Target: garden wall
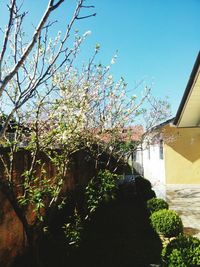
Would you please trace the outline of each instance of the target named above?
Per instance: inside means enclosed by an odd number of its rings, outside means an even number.
[[[7,267],[11,265],[14,258],[17,255],[25,249],[27,244],[26,241],[26,237],[21,223],[15,213],[11,205],[2,191],[0,187],[0,256],[0,266]],[[62,191],[64,195],[67,192],[73,192],[73,195],[77,194],[79,188],[84,188],[88,182],[95,174],[94,163],[91,158],[86,151],[79,151],[73,155],[71,167],[64,184]],[[22,178],[21,176],[24,171],[24,168],[30,164],[31,160],[31,156],[27,151],[22,149],[15,155],[14,166],[14,179],[18,180]],[[53,178],[56,174],[56,169],[45,155],[41,153],[40,158],[42,163],[45,163],[45,167],[47,174],[49,178]],[[35,218],[34,214],[30,208],[27,214],[28,221],[33,223]],[[0,164],[0,179],[4,180],[4,168],[2,162]],[[0,148],[0,154],[6,159],[9,152],[5,149]],[[81,202],[79,196],[75,196],[75,200],[77,203],[74,204],[81,206]],[[114,168],[116,165],[116,160],[112,159],[110,163],[110,168]],[[100,162],[106,162],[106,155],[104,155]],[[123,165],[122,163],[119,172],[123,171]],[[41,169],[38,167],[38,173]]]
[[[20,221],[16,215],[11,205],[7,199],[4,193],[0,189],[0,266],[5,267],[10,266],[12,262],[16,255],[23,251],[26,246],[26,237],[22,225]],[[73,163],[67,177],[63,187],[63,193],[70,191],[74,191],[77,185],[81,186],[85,186],[90,178],[94,175],[94,164],[90,161],[85,161],[85,152],[79,152],[74,155],[73,159]],[[20,179],[26,165],[30,164],[30,154],[24,150],[20,150],[15,157],[14,166],[14,176],[15,180]],[[48,177],[50,178],[56,175],[56,169],[45,156],[41,154],[40,158],[44,164],[45,161],[45,168],[47,172]],[[30,222],[34,222],[34,215],[30,208],[30,212],[27,212],[27,217]],[[4,180],[4,167],[1,161],[0,168],[0,179]],[[1,148],[0,151],[1,155],[5,159],[8,152],[4,149]],[[38,170],[39,173],[39,167]]]

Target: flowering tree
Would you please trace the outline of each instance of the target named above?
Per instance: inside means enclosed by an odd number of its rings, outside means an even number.
[[[45,207],[44,203],[49,203],[45,206],[51,206],[55,202],[60,191],[62,177],[66,175],[65,161],[63,160],[57,175],[57,180],[50,181],[47,177],[44,165],[39,156],[40,152],[51,154],[49,151],[51,147],[56,145],[56,149],[60,149],[61,142],[58,135],[56,143],[54,143],[53,132],[45,123],[49,120],[43,117],[44,111],[48,101],[47,97],[56,93],[56,79],[57,73],[61,70],[64,75],[62,79],[66,79],[76,57],[79,51],[79,47],[87,35],[79,36],[77,32],[74,36],[74,40],[70,46],[70,36],[74,25],[76,21],[96,15],[90,13],[83,16],[81,10],[94,7],[86,5],[84,0],[77,0],[73,13],[66,20],[65,30],[61,33],[59,31],[55,37],[52,33],[52,26],[58,21],[51,21],[51,15],[64,5],[65,0],[51,0],[47,1],[46,9],[36,25],[32,34],[28,35],[24,29],[28,12],[24,10],[23,1],[17,0],[11,0],[6,3],[0,3],[2,10],[6,12],[7,7],[8,21],[6,25],[1,28],[0,36],[2,40],[0,46],[0,116],[1,120],[0,141],[2,150],[0,155],[1,171],[3,175],[0,180],[0,189],[9,201],[23,225],[30,246],[33,242],[33,229],[42,229],[43,221],[43,211]],[[26,165],[21,175],[20,180],[16,180],[15,167],[16,155],[25,145],[30,157],[30,164]],[[36,214],[36,218],[34,225],[30,225],[27,216],[27,207],[32,206]],[[46,130],[48,130],[49,136],[48,140],[44,139]],[[8,152],[6,155],[2,152],[5,150]],[[38,167],[40,171],[38,175],[37,171]]]
[[[7,124],[13,128],[13,137],[10,139],[7,135],[2,145],[9,148],[9,157],[5,157],[1,155],[0,159],[4,167],[4,178],[0,180],[1,189],[5,194],[23,225],[29,244],[32,245],[35,232],[42,232],[51,213],[61,205],[64,198],[63,191],[63,186],[67,178],[72,155],[77,151],[86,149],[95,162],[96,175],[102,166],[101,162],[103,153],[107,155],[107,160],[104,164],[104,168],[110,168],[111,158],[115,156],[119,161],[124,156],[124,150],[118,145],[124,141],[123,130],[133,124],[136,118],[143,113],[142,106],[150,95],[150,89],[146,89],[142,97],[139,101],[135,96],[130,96],[127,92],[127,86],[123,78],[115,83],[110,72],[110,65],[106,67],[95,63],[95,57],[98,53],[99,47],[97,46],[93,56],[88,65],[83,67],[80,72],[71,67],[68,71],[67,76],[64,70],[57,71],[52,77],[52,83],[44,88],[42,93],[37,93],[30,103],[17,111],[12,124]],[[29,155],[30,163],[23,167],[23,171],[17,179],[14,172],[16,155],[21,149],[25,149]],[[49,177],[46,166],[48,164],[42,160],[41,155],[47,159],[49,163],[55,166],[56,172],[53,177]],[[29,221],[27,213],[31,206],[35,216],[34,223]],[[125,141],[129,140],[128,134]],[[116,166],[111,170],[115,171]]]
[[[9,110],[9,114],[1,130],[0,137],[4,135],[8,124],[12,116],[29,100],[38,93],[42,93],[45,87],[52,83],[54,76],[61,68],[65,70],[66,75],[76,56],[79,47],[84,37],[75,36],[75,41],[72,47],[70,48],[68,43],[71,31],[75,21],[95,15],[95,13],[84,16],[80,15],[81,10],[85,8],[91,8],[91,6],[84,5],[85,0],[78,0],[73,13],[66,24],[65,32],[59,32],[56,37],[52,39],[51,27],[57,21],[50,21],[51,14],[64,5],[65,0],[49,0],[47,4],[46,8],[31,37],[27,36],[23,28],[25,19],[28,15],[28,12],[23,10],[22,1],[14,0],[10,0],[7,5],[8,9],[8,24],[0,30],[4,35],[0,48],[0,100],[7,103],[7,110]],[[2,113],[6,111],[1,108]]]
[[[17,0],[11,0],[9,7],[9,21],[7,26],[0,56],[0,84],[1,110],[2,114],[9,113],[4,118],[0,136],[2,147],[6,148],[9,154],[0,154],[0,161],[3,168],[3,176],[0,180],[0,188],[11,204],[23,226],[29,245],[33,247],[35,233],[41,233],[47,224],[48,218],[63,202],[65,195],[63,186],[67,178],[72,156],[75,152],[86,149],[94,160],[94,167],[97,174],[101,166],[102,155],[109,155],[103,167],[110,168],[112,156],[122,159],[125,152],[120,143],[124,141],[123,130],[130,127],[135,121],[137,117],[144,113],[143,104],[147,101],[155,108],[156,104],[152,101],[150,88],[145,88],[141,100],[127,92],[127,85],[123,78],[116,82],[110,72],[110,65],[105,67],[96,63],[96,56],[99,50],[99,45],[96,46],[94,54],[87,65],[80,69],[74,67],[74,59],[78,56],[79,48],[87,33],[82,36],[75,34],[74,43],[70,49],[67,43],[73,24],[77,19],[86,18],[80,16],[81,9],[91,7],[83,5],[84,1],[79,0],[71,19],[67,26],[64,34],[59,33],[54,40],[49,38],[49,32],[53,22],[49,22],[49,15],[63,4],[64,0],[57,1],[49,0],[48,6],[29,43],[24,35],[22,26],[26,13],[22,12],[22,7],[17,5]],[[24,165],[22,171],[17,178],[15,172],[16,166],[15,161],[18,153],[23,150],[27,152],[29,163]],[[50,177],[47,170],[47,162],[55,167],[55,174]],[[30,210],[35,214],[34,221],[30,222],[28,215]],[[12,130],[12,136],[6,135],[8,127]],[[162,118],[163,114],[159,107],[157,114]],[[131,140],[131,136],[126,135],[126,141]],[[111,61],[111,65],[115,62],[116,56]],[[9,105],[9,109],[5,107],[5,103]],[[111,171],[116,171],[115,166]],[[85,17],[94,16],[92,14]]]

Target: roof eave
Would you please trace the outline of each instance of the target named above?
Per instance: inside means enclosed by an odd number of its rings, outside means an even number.
[[[199,52],[194,65],[189,79],[185,90],[181,101],[177,112],[173,123],[174,125],[178,126],[179,122],[180,122],[181,116],[183,110],[189,94],[191,90],[193,84],[198,70],[200,65],[200,50]]]

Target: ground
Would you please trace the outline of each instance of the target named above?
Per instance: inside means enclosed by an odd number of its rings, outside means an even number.
[[[146,267],[160,262],[160,253],[162,246],[160,239],[156,233],[152,229],[149,222],[148,215],[146,211],[144,203],[140,199],[136,198],[131,201],[130,200],[118,201],[115,203],[107,205],[97,213],[94,219],[88,228],[87,234],[88,236],[76,256],[72,266],[80,266],[81,263],[83,266],[94,267]]]
[[[167,201],[169,204],[170,209],[175,210],[180,215],[183,222],[184,228],[184,233],[189,234],[190,234],[199,238],[200,238],[200,185],[167,185],[166,190],[166,197]]]

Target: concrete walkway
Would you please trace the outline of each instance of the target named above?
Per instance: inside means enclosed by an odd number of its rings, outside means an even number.
[[[166,199],[170,207],[170,209],[175,210],[181,217],[183,222],[184,228],[184,232],[185,234],[189,234],[197,237],[200,238],[200,185],[167,185],[166,188]]]

